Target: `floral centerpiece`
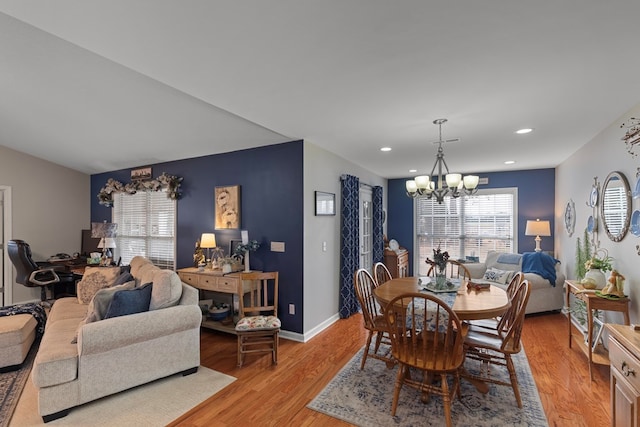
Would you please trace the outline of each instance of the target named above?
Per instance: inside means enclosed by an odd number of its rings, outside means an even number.
[[[589,270],[596,269],[605,272],[613,270],[612,265],[613,258],[605,254],[602,258],[597,255],[594,255],[589,259],[585,262],[585,269]]]
[[[604,273],[613,269],[612,264],[613,258],[608,256],[608,253],[603,249],[598,249],[585,263],[586,272],[582,283],[584,287],[590,289],[594,288],[601,289],[606,285],[606,278]]]
[[[449,258],[449,255],[447,251],[442,252],[439,245],[437,249],[433,249],[433,261],[428,258],[426,260],[427,263],[433,266],[436,266],[439,273],[444,274],[446,267],[447,262]]]

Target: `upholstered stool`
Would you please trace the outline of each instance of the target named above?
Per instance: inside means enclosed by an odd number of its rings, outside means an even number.
[[[0,317],[0,371],[8,371],[18,369],[26,357],[35,339],[37,322],[33,316],[29,314],[18,314],[16,315],[4,316]]]

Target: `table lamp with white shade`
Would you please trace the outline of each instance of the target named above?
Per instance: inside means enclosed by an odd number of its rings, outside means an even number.
[[[210,270],[215,268],[212,263],[211,256],[211,249],[216,248],[216,239],[214,233],[202,233],[200,241],[200,247],[206,249],[207,249],[207,266]]]
[[[550,221],[542,221],[539,219],[534,220],[528,220],[526,225],[525,236],[536,236],[534,240],[536,243],[535,252],[541,252],[540,244],[542,240],[540,236],[548,237],[551,236],[550,225]]]

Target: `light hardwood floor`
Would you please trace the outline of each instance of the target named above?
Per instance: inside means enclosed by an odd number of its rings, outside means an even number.
[[[365,343],[366,335],[360,314],[345,320],[340,320],[307,343],[296,343],[282,338],[278,366],[271,366],[270,355],[258,356],[248,355],[244,367],[236,368],[236,336],[203,329],[201,336],[201,361],[202,365],[238,378],[235,382],[173,422],[172,426],[348,426],[349,424],[306,408],[307,404],[315,397],[340,369]],[[523,343],[550,426],[598,426],[609,425],[609,367],[603,366],[594,368],[594,380],[590,381],[586,356],[576,347],[568,349],[567,320],[563,314],[546,314],[526,317],[523,335]]]

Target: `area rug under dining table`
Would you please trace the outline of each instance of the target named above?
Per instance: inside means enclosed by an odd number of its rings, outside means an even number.
[[[445,424],[441,397],[433,396],[426,405],[420,401],[420,392],[410,387],[404,386],[401,391],[396,416],[391,416],[391,404],[398,366],[388,370],[383,361],[368,358],[364,370],[359,370],[364,347],[351,359],[321,392],[308,404],[309,408],[355,425],[364,427],[391,426],[441,426]],[[518,407],[511,387],[491,385],[489,393],[483,395],[469,382],[462,378],[461,385],[462,399],[455,398],[452,404],[452,421],[454,426],[549,426],[547,421],[525,352],[523,350],[513,357],[523,404],[523,409]],[[467,360],[464,367],[470,371],[477,371],[479,367],[478,362]],[[508,375],[506,369],[492,369],[492,374],[508,379]]]

